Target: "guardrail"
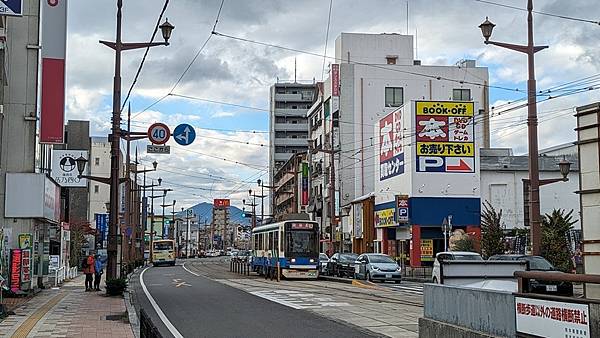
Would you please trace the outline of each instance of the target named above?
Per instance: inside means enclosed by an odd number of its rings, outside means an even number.
[[[230,272],[238,273],[249,276],[250,274],[250,265],[247,260],[244,260],[236,258],[232,258],[230,261]]]
[[[65,266],[63,266],[56,270],[55,271],[54,286],[57,287],[59,283],[60,285],[65,279]]]
[[[424,266],[416,267],[405,266],[402,270],[402,277],[420,278],[425,279],[431,279],[433,267],[428,266]]]
[[[518,289],[519,293],[525,293],[529,288],[529,283],[531,279],[558,282],[570,282],[581,283],[600,284],[600,275],[586,274],[572,274],[560,272],[538,271],[514,271],[514,277],[518,278]]]

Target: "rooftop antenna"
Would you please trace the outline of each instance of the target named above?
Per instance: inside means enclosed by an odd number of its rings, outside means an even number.
[[[294,83],[297,83],[297,60],[295,56],[294,63]]]
[[[406,35],[409,35],[409,3],[407,0],[406,5]]]

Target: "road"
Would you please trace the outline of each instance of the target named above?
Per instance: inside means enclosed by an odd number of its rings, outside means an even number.
[[[422,314],[422,288],[418,283],[353,285],[322,281],[268,281],[255,275],[245,276],[229,272],[226,258],[186,260],[184,264],[173,267],[148,268],[133,279],[132,287],[138,305],[143,308],[164,336],[205,337],[360,337],[382,336],[403,337],[418,337],[417,320]]]

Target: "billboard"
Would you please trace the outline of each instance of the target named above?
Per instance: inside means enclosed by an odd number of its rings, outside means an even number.
[[[16,292],[20,291],[21,287],[21,278],[22,256],[22,249],[12,249],[10,252],[10,264],[9,283],[9,287],[12,292]]]
[[[51,177],[62,187],[87,187],[87,179],[83,178],[78,178],[79,173],[77,168],[76,161],[77,158],[82,157],[88,160],[88,151],[82,150],[52,150],[52,166]]]
[[[340,93],[339,88],[340,84],[339,77],[339,64],[332,64],[331,67],[331,112],[335,113],[335,112],[339,111],[340,100],[339,95]]]
[[[213,204],[214,207],[220,208],[225,207],[229,207],[230,205],[230,200],[228,199],[214,199]]]
[[[382,181],[404,173],[405,164],[404,159],[402,124],[402,120],[403,108],[399,108],[399,109],[387,115],[379,121],[379,160],[380,176],[379,180]]]
[[[60,144],[64,142],[65,85],[65,63],[66,47],[67,25],[67,0],[55,0],[53,1],[42,1],[41,7],[42,25],[41,29],[42,35],[41,41],[43,48],[41,49],[42,67],[41,92],[40,137],[40,143]]]
[[[394,201],[390,202],[379,204],[375,205],[374,219],[375,227],[392,227],[396,226],[395,214],[396,210]]]
[[[475,173],[475,145],[474,102],[443,101],[415,101],[416,150],[416,172],[445,173]]]
[[[18,218],[42,218],[52,222],[58,222],[60,219],[60,209],[61,205],[60,194],[60,188],[49,178],[43,174],[31,173],[6,173],[5,217]]]
[[[400,223],[408,223],[409,221],[409,205],[408,201],[409,199],[408,195],[399,195],[397,196],[396,197],[396,206],[397,222]]]

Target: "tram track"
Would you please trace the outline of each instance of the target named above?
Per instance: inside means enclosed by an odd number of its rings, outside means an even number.
[[[355,292],[359,290],[349,290],[345,288],[337,287],[332,284],[326,284],[316,285],[307,281],[295,280],[293,285],[289,284],[279,285],[293,291],[308,291],[317,295],[330,296],[332,294],[318,289],[321,288],[328,288],[343,293],[342,297],[357,300],[365,300],[377,302],[384,302],[402,305],[406,305],[423,308],[423,302],[408,300],[400,300],[393,297],[389,297],[382,295],[375,295],[371,293]],[[276,286],[279,284],[265,284],[264,286],[253,283],[243,282],[242,279],[254,280],[260,278],[255,278],[251,279],[246,276],[242,277],[242,275],[234,274],[237,278],[221,278],[224,273],[231,274],[227,269],[223,269],[223,265],[227,261],[221,260],[222,261],[194,262],[188,264],[198,272],[204,272],[213,276],[206,275],[206,277],[217,279],[226,280],[231,283],[242,285],[242,286],[258,288],[266,286]],[[204,271],[196,265],[200,265],[211,272]],[[214,273],[220,274],[220,277],[214,277]],[[363,296],[356,296],[357,293]]]

